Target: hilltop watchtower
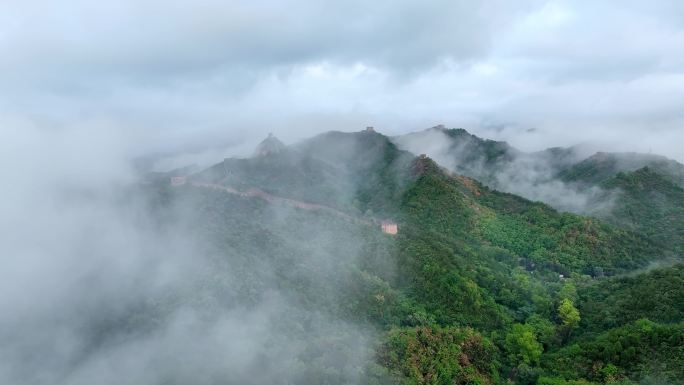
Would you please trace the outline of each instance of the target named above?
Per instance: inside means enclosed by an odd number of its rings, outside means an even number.
[[[286,150],[285,144],[280,141],[273,133],[269,133],[267,138],[262,141],[257,147],[255,151],[254,156],[262,157],[274,154],[278,154]]]
[[[374,134],[375,130],[373,126],[367,126],[365,130],[367,132],[373,132]]]

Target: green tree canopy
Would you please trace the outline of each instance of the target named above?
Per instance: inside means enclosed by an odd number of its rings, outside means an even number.
[[[543,351],[543,347],[537,340],[533,329],[530,325],[514,324],[510,332],[506,335],[505,342],[506,351],[508,351],[512,361],[527,364],[533,364],[538,362]]]
[[[561,300],[560,304],[558,308],[558,314],[561,322],[560,331],[563,341],[565,343],[570,336],[573,330],[577,328],[581,319],[579,310],[575,307],[573,301],[566,298]]]

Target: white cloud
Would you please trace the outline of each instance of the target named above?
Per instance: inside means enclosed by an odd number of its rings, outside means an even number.
[[[625,141],[625,130],[658,143],[658,137],[678,137],[684,113],[676,102],[682,99],[681,77],[684,71],[684,23],[680,1],[581,2],[572,0],[509,2],[500,1],[368,2],[259,1],[251,2],[127,1],[108,3],[71,0],[58,4],[30,1],[0,4],[0,50],[11,53],[0,64],[0,113],[51,128],[91,124],[120,132],[138,150],[179,148],[189,141],[195,148],[203,142],[251,142],[270,131],[290,141],[328,129],[356,130],[371,124],[391,134],[443,123],[494,136],[537,127],[536,137],[514,135],[508,139],[522,141],[524,147],[570,144],[600,138],[609,141]],[[653,150],[684,160],[684,153],[665,144],[655,143]],[[487,127],[509,128],[489,133]]]
[[[522,20],[521,24],[527,28],[542,33],[549,30],[558,28],[568,24],[575,17],[575,13],[569,8],[557,2],[548,2],[539,9],[529,14]]]

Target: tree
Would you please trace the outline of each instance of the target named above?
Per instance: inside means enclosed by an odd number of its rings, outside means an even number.
[[[512,361],[519,363],[531,364],[538,363],[539,360],[543,351],[542,345],[537,340],[533,329],[530,325],[515,324],[511,330],[506,336],[505,341],[505,346]]]
[[[537,340],[541,343],[545,350],[557,343],[557,339],[556,328],[554,324],[550,321],[542,317],[535,313],[526,320],[526,325],[530,327],[533,331],[535,335]]]
[[[576,286],[571,282],[565,282],[559,291],[558,296],[558,298],[568,299],[571,301],[576,301],[578,297],[578,294]]]
[[[560,304],[558,308],[558,314],[561,321],[561,326],[560,330],[563,337],[564,341],[567,340],[574,329],[577,328],[581,319],[579,311],[573,304],[572,300],[566,298],[561,300]]]

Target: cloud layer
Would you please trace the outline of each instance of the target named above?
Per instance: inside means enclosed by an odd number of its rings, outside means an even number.
[[[166,382],[167,378],[151,378],[147,368],[168,368],[179,381],[211,383],[211,379],[194,379],[197,351],[222,352],[199,367],[210,375],[237,374],[239,383],[254,372],[238,370],[260,360],[265,342],[260,339],[292,306],[277,295],[246,312],[226,308],[208,322],[188,307],[172,308],[166,323],[156,333],[98,346],[89,345],[88,326],[126,312],[142,298],[155,298],[171,288],[181,290],[187,274],[194,274],[195,240],[178,227],[163,232],[145,220],[146,205],[114,193],[134,179],[127,160],[143,154],[203,151],[201,155],[176,158],[213,162],[231,153],[248,153],[257,140],[270,131],[289,142],[326,130],[358,130],[370,124],[391,135],[439,124],[465,127],[481,136],[505,139],[524,150],[598,140],[615,149],[659,152],[682,161],[684,80],[684,11],[681,1],[624,1],[620,2],[467,0],[405,1],[256,1],[125,0],[113,2],[24,0],[0,2],[0,158],[4,181],[0,212],[1,271],[0,289],[0,378],[7,382],[88,384],[126,372],[130,383]],[[363,350],[367,332],[352,325],[331,325],[362,344],[348,348]],[[302,317],[312,318],[313,331],[326,336],[330,321],[302,310]],[[276,341],[276,347],[294,347],[282,357],[301,351],[297,337]],[[187,347],[187,356],[157,356],[157,352],[176,351],[179,346]],[[284,362],[278,362],[264,375],[277,375]],[[267,378],[251,378],[254,383],[274,382]]]
[[[441,123],[465,127],[481,135],[511,140],[516,146],[528,149],[595,140],[614,143],[621,149],[659,152],[684,161],[684,154],[673,144],[682,139],[684,115],[678,102],[684,98],[684,15],[680,1],[626,1],[619,4],[572,1],[490,1],[374,2],[254,1],[248,2],[122,1],[111,4],[73,0],[53,4],[30,0],[0,4],[0,49],[7,53],[0,65],[0,111],[3,127],[18,119],[51,129],[78,124],[97,130],[115,130],[131,143],[132,151],[167,150],[189,144],[250,141],[270,131],[290,141],[327,129],[355,130],[369,124],[393,134]]]
[[[252,384],[307,383],[303,379],[336,376],[344,383],[354,383],[369,360],[373,328],[335,317],[303,300],[298,291],[285,289],[284,276],[302,285],[317,285],[315,292],[325,299],[325,311],[338,305],[337,297],[324,297],[322,293],[344,293],[349,276],[340,266],[357,258],[357,248],[339,246],[360,244],[355,232],[344,233],[309,219],[287,233],[298,211],[286,207],[250,205],[251,200],[227,199],[221,194],[201,198],[190,191],[168,200],[137,183],[126,157],[129,147],[123,138],[83,127],[50,131],[16,122],[5,141],[0,141],[0,157],[6,182],[0,202],[0,272],[0,383],[15,384]],[[314,357],[321,371],[309,370],[307,354]],[[251,247],[259,235],[262,242],[276,247]],[[283,255],[292,257],[284,269]],[[347,260],[329,250],[339,250]],[[250,223],[245,212],[254,217]]]

